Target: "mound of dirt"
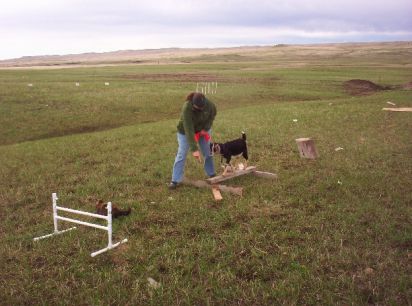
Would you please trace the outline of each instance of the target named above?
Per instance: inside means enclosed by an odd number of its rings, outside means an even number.
[[[348,94],[356,96],[365,95],[369,95],[379,91],[387,89],[388,88],[383,87],[372,82],[367,80],[353,79],[354,80],[345,81],[343,85],[345,90]]]

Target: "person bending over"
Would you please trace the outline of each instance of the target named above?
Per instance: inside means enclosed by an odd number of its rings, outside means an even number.
[[[200,151],[204,158],[204,170],[209,177],[215,177],[215,171],[213,157],[210,151],[210,143],[212,126],[217,112],[215,104],[206,98],[202,93],[192,92],[186,98],[177,127],[177,133],[178,149],[173,166],[172,179],[169,185],[169,189],[176,189],[179,184],[183,180],[185,163],[188,151],[190,150],[193,156],[197,161],[201,162]]]

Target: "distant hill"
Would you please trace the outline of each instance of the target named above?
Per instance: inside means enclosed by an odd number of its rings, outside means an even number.
[[[110,52],[60,55],[26,56],[19,58],[0,61],[0,67],[21,67],[44,66],[68,66],[106,64],[137,63],[155,63],[160,61],[165,62],[169,62],[175,60],[180,60],[186,57],[196,57],[204,55],[217,55],[247,53],[255,52],[258,49],[263,49],[269,47],[236,47],[232,48],[215,48],[211,49],[207,48],[172,48],[156,49],[134,50],[122,50]]]
[[[26,56],[19,58],[0,61],[0,68],[15,68],[44,67],[51,68],[72,67],[96,65],[142,64],[171,63],[185,63],[195,61],[208,61],[212,62],[221,61],[234,61],[241,58],[253,60],[260,56],[267,55],[285,59],[293,54],[299,56],[303,59],[307,56],[343,56],[358,55],[362,53],[366,54],[370,52],[377,54],[384,49],[387,53],[388,47],[394,51],[399,51],[406,52],[409,56],[412,46],[412,42],[385,42],[375,43],[352,43],[330,44],[290,45],[281,44],[269,46],[248,46],[225,48],[172,48],[137,50],[124,50],[100,53],[91,53],[60,55]]]

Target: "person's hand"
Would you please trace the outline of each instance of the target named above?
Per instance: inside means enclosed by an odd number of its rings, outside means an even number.
[[[201,158],[199,150],[196,151],[192,153],[192,154],[195,159],[200,163],[201,163]]]

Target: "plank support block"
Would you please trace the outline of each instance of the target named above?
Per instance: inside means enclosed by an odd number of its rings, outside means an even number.
[[[221,194],[218,186],[214,185],[212,185],[212,191],[214,198],[215,201],[221,201],[223,198]]]

